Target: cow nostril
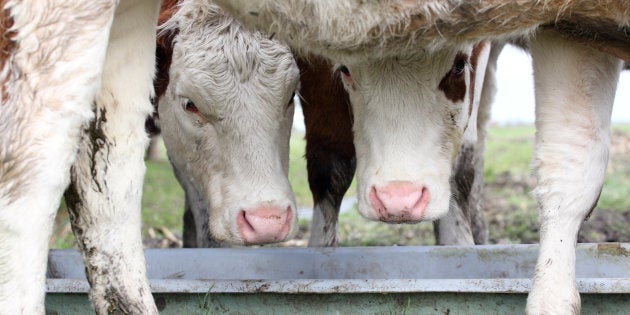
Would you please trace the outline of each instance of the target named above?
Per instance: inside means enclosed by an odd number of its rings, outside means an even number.
[[[247,229],[253,232],[254,231],[255,231],[254,227],[251,224],[247,218],[246,211],[242,210],[241,210],[238,215],[237,220],[238,224],[243,226],[243,228]]]
[[[424,216],[424,212],[428,204],[430,197],[428,190],[425,186],[405,181],[392,181],[381,187],[373,186],[369,194],[369,199],[374,212],[379,220],[389,222],[414,222],[421,221]]]
[[[239,231],[245,243],[252,244],[262,244],[283,241],[288,236],[292,226],[293,216],[293,209],[289,206],[283,210],[279,207],[263,205],[253,210],[242,210],[237,217],[237,223]]]

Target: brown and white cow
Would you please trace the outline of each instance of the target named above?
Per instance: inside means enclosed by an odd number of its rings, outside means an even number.
[[[575,247],[578,229],[595,205],[602,187],[608,156],[610,115],[621,62],[607,53],[630,60],[628,33],[630,22],[630,3],[610,0],[586,1],[481,1],[472,3],[452,1],[392,1],[368,2],[346,1],[325,2],[304,0],[286,2],[266,1],[218,0],[248,25],[273,32],[297,48],[326,56],[344,65],[340,67],[353,104],[359,187],[359,209],[365,217],[398,222],[434,219],[444,215],[450,190],[447,184],[454,153],[464,134],[467,88],[472,81],[458,79],[461,73],[468,73],[467,61],[475,44],[486,39],[503,39],[530,35],[536,87],[536,151],[534,159],[538,181],[536,190],[541,220],[540,250],[536,271],[527,306],[527,313],[578,313],[581,305],[575,279]],[[440,72],[445,76],[442,80],[434,80]]]
[[[476,81],[477,91],[481,90],[489,45],[480,45],[473,55],[472,49],[459,54],[412,54],[391,59],[380,58],[361,60],[350,66],[351,60],[337,69],[349,93],[354,115],[354,143],[357,151],[359,210],[366,217],[387,222],[417,222],[424,218],[441,215],[448,211],[451,197],[448,189],[451,171],[461,140],[461,135],[471,117],[475,121],[467,131],[471,139],[476,139],[476,107],[472,105],[478,103],[479,97],[470,83]],[[444,160],[444,165],[434,168],[425,175],[417,163],[424,161]],[[456,141],[445,148],[436,148],[431,144],[437,142],[440,137]],[[378,67],[393,69],[392,77],[379,77],[370,72],[379,73]],[[309,116],[308,106],[316,107],[315,97],[307,97],[305,115]],[[427,117],[436,124],[436,128],[429,128],[421,123]],[[335,111],[349,111],[348,106],[338,106]],[[408,157],[413,151],[415,156],[423,157],[416,161]],[[399,109],[385,110],[386,106],[399,106]],[[414,97],[404,98],[405,93],[412,93]],[[421,102],[428,97],[432,102],[428,104]],[[314,157],[319,158],[320,152],[314,152]],[[364,79],[365,83],[357,81],[357,77]],[[306,95],[313,95],[312,91],[306,91]],[[433,85],[426,80],[436,81]],[[380,71],[388,75],[389,71]],[[325,168],[318,171],[324,173]]]
[[[187,246],[210,247],[219,243],[242,244],[260,244],[284,241],[294,234],[297,224],[295,201],[287,176],[288,171],[289,143],[293,114],[293,95],[299,80],[299,72],[289,47],[257,32],[250,32],[212,3],[200,1],[183,1],[176,8],[174,3],[163,3],[157,49],[158,67],[156,86],[160,126],[169,158],[172,163],[178,179],[186,191],[187,213],[184,219],[192,217],[196,228],[185,228]]]

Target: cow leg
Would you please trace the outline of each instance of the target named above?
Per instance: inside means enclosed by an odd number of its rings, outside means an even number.
[[[143,179],[145,168],[143,159],[148,140],[144,127],[145,120],[153,109],[150,102],[155,49],[155,28],[160,1],[122,1],[117,9],[111,32],[104,66],[101,90],[96,98],[95,119],[84,132],[79,149],[77,160],[71,170],[71,184],[65,195],[75,236],[83,255],[88,280],[91,286],[90,297],[97,313],[123,313],[146,314],[157,313],[146,275],[141,234],[141,200]]]
[[[540,246],[534,280],[527,302],[527,314],[577,314],[580,310],[580,300],[575,277],[575,251],[578,229],[596,205],[603,184],[610,140],[610,116],[621,65],[620,61],[587,47],[570,42],[553,33],[539,33],[532,42],[531,49],[534,62],[536,101],[536,139],[535,162],[538,184],[535,190],[541,223],[540,236]]]
[[[308,246],[312,247],[329,246],[337,246],[337,227],[339,210],[343,196],[351,184],[356,168],[356,161],[353,141],[352,126],[352,113],[349,100],[341,82],[338,78],[332,78],[332,65],[323,59],[312,57],[306,59],[298,58],[297,62],[301,72],[302,86],[300,90],[301,101],[306,129],[306,154],[309,185],[313,195],[314,206],[311,233]]]
[[[0,312],[8,314],[44,314],[45,278],[48,243],[60,199],[69,181],[70,168],[75,158],[81,129],[92,117],[91,103],[99,87],[107,41],[116,1],[98,1],[82,4],[66,5],[67,1],[50,1],[39,3],[0,0],[0,233]],[[4,28],[12,26],[16,31],[9,32]]]

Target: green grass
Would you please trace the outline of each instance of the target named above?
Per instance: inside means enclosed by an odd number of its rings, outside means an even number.
[[[295,195],[297,204],[301,207],[313,207],[313,202],[312,197],[308,183],[305,155],[305,148],[306,142],[304,138],[304,133],[294,130],[290,142],[290,154],[289,177],[290,182]]]
[[[486,144],[484,175],[484,181],[487,183],[496,181],[496,177],[506,173],[514,177],[521,179],[527,176],[531,173],[531,162],[533,149],[535,128],[532,126],[517,126],[513,127],[493,127],[489,128]]]
[[[163,160],[158,161],[146,161],[147,171],[145,177],[145,184],[143,188],[142,208],[143,226],[143,233],[150,227],[156,227],[163,226],[173,231],[177,231],[181,233],[182,219],[184,207],[184,192],[174,176],[170,162]]]
[[[630,170],[627,169],[625,172],[616,172],[614,173],[608,172],[598,204],[598,208],[607,209],[615,209],[620,211],[624,211],[630,209]]]
[[[539,223],[536,203],[531,191],[535,183],[531,167],[531,163],[534,141],[534,126],[524,126],[522,127],[494,127],[489,130],[485,160],[486,206],[488,210],[495,208],[491,213],[486,212],[486,221],[489,225],[490,241],[498,243],[524,243],[538,242],[538,227]],[[616,230],[623,238],[627,233],[613,226],[617,221],[611,218],[624,218],[618,214],[628,213],[630,206],[630,152],[622,148],[617,148],[616,142],[623,143],[625,138],[630,138],[630,125],[616,125],[612,128],[615,133],[613,140],[608,170],[598,205],[590,220],[585,223],[584,233],[591,233],[590,238],[601,241],[606,240],[600,231],[609,227]],[[589,230],[589,225],[598,226],[598,231]],[[613,221],[612,225],[606,221]],[[602,228],[602,224],[609,224]]]
[[[612,126],[612,130],[614,131],[618,131],[628,133],[630,133],[630,124],[616,124]]]
[[[496,183],[502,177],[509,177],[520,182],[533,174],[531,166],[535,130],[533,126],[518,126],[516,127],[493,127],[489,129],[485,157],[484,180],[486,184]],[[612,151],[609,164],[614,165],[614,168],[608,170],[598,205],[599,208],[625,210],[630,209],[630,162],[630,156],[622,153],[617,155]],[[630,125],[614,125],[613,131],[630,134]],[[510,199],[514,203],[530,205],[533,202],[524,201],[518,197]]]

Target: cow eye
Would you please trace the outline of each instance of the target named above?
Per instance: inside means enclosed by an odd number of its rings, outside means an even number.
[[[465,58],[458,57],[455,61],[454,63],[451,71],[453,75],[457,75],[458,76],[463,74],[466,68],[468,62],[467,61]]]
[[[348,68],[344,65],[342,65],[337,68],[338,72],[339,71],[346,76],[350,76],[350,72]]]
[[[188,100],[184,105],[184,110],[191,113],[199,113],[199,111],[195,104],[190,100]]]

